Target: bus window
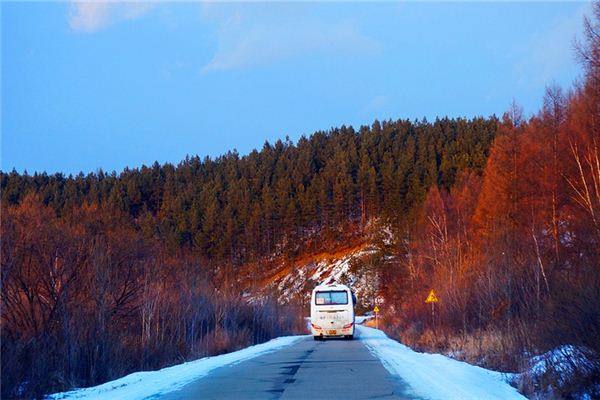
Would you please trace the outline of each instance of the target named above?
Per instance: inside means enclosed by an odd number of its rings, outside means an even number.
[[[316,305],[343,305],[348,304],[348,295],[347,291],[316,291],[315,301]]]

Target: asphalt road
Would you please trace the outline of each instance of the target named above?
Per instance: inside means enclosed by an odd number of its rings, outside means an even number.
[[[402,399],[416,399],[406,393],[407,386],[399,379],[389,374],[378,359],[373,356],[361,342],[358,333],[354,340],[350,341],[333,339],[315,342],[311,337],[275,352],[259,356],[239,364],[222,367],[174,392],[161,396],[161,400],[202,399]]]

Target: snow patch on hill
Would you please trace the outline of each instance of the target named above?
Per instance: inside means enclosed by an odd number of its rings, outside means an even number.
[[[286,303],[295,299],[303,301],[309,301],[311,290],[319,284],[339,283],[351,286],[359,298],[364,295],[376,291],[376,283],[364,274],[357,273],[352,267],[353,263],[377,252],[376,248],[371,246],[367,246],[358,250],[336,257],[326,258],[319,261],[311,261],[301,264],[297,264],[292,267],[290,273],[274,282],[271,286],[275,288],[279,294],[279,303]]]

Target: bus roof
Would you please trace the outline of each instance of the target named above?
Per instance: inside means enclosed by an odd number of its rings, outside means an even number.
[[[320,284],[313,289],[313,291],[322,290],[351,290],[348,286],[341,284]]]

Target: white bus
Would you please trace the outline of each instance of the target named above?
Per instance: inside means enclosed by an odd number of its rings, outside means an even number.
[[[344,285],[338,284],[332,284],[330,285],[320,285],[313,289],[311,299],[311,332],[315,340],[320,340],[326,337],[343,337],[346,339],[353,339],[355,326],[354,325],[355,320],[354,307],[356,299],[350,288]]]

